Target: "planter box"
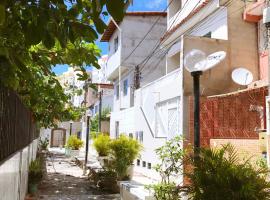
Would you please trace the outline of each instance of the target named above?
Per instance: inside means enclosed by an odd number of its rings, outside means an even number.
[[[130,165],[127,170],[127,175],[128,175],[131,180],[134,174],[134,165]]]
[[[103,168],[107,163],[108,165],[108,163],[110,159],[110,157],[108,156],[98,156],[97,159],[100,163],[100,164]]]

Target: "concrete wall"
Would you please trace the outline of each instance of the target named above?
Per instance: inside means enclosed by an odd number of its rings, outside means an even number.
[[[0,163],[0,195],[1,199],[6,200],[23,200],[27,192],[28,184],[27,186],[28,180],[28,171],[29,163],[36,158],[37,147],[38,145],[38,139],[34,141],[27,147],[26,147],[20,151],[12,155],[9,159],[2,163]]]

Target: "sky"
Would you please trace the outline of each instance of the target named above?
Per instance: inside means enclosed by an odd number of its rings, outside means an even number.
[[[128,11],[164,11],[165,7],[166,9],[167,0],[133,0],[133,5],[131,5],[128,9]],[[54,72],[58,75],[62,74],[63,72],[67,71],[68,67],[68,65],[58,65],[53,68],[53,72]],[[98,45],[102,52],[102,56],[103,55],[107,54],[108,48],[107,43],[97,41],[96,44]],[[107,22],[109,18],[105,18],[104,21]],[[91,69],[91,67],[88,67],[88,69]]]

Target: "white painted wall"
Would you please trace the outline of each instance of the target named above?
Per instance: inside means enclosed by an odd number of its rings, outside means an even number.
[[[143,143],[144,149],[142,153],[140,158],[141,162],[146,161],[146,163],[151,163],[152,167],[159,162],[159,161],[155,153],[155,149],[163,145],[166,141],[166,137],[171,138],[177,135],[181,135],[182,133],[180,116],[180,102],[182,93],[181,74],[181,70],[179,69],[143,87],[135,92],[135,96],[134,107],[126,109],[119,111],[112,112],[111,116],[110,133],[112,138],[115,138],[116,128],[115,126],[117,121],[119,122],[119,134],[123,133],[128,136],[131,132],[135,138],[136,132],[143,131]],[[157,109],[161,103],[162,104],[166,103],[167,114],[172,102],[176,103],[173,105],[177,105],[177,121],[179,121],[176,128],[177,132],[171,133],[168,132],[168,128],[164,128],[164,135],[157,135],[156,132],[159,126],[160,120],[157,119]],[[140,166],[135,168],[136,171],[142,173],[146,176],[151,177],[158,177],[154,170],[150,170],[145,167]],[[163,125],[167,127],[170,120],[168,120],[168,114],[166,121]]]
[[[24,200],[25,196],[27,192],[28,184],[28,173],[29,163],[36,158],[36,155],[38,143],[38,139],[33,141],[30,145],[19,151],[15,153],[8,159],[4,162],[0,164],[0,195],[1,199],[6,200]]]
[[[220,9],[213,14],[208,17],[207,19],[202,21],[203,22],[198,23],[198,25],[188,33],[188,35],[197,36],[203,36],[208,33],[211,32],[211,38],[219,39],[228,40],[228,21],[227,8],[225,7]]]

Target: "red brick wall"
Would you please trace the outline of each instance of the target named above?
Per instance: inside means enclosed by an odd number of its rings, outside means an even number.
[[[267,89],[263,87],[232,94],[214,97],[202,98],[200,103],[201,109],[200,107],[201,137],[201,146],[210,146],[210,139],[258,139],[258,133],[254,130],[259,129],[264,129],[266,120],[265,119],[265,97],[267,94]],[[192,144],[193,142],[193,99],[191,96],[190,101],[190,106],[189,133],[188,142]],[[260,112],[255,108],[263,108],[263,117],[260,116]]]

